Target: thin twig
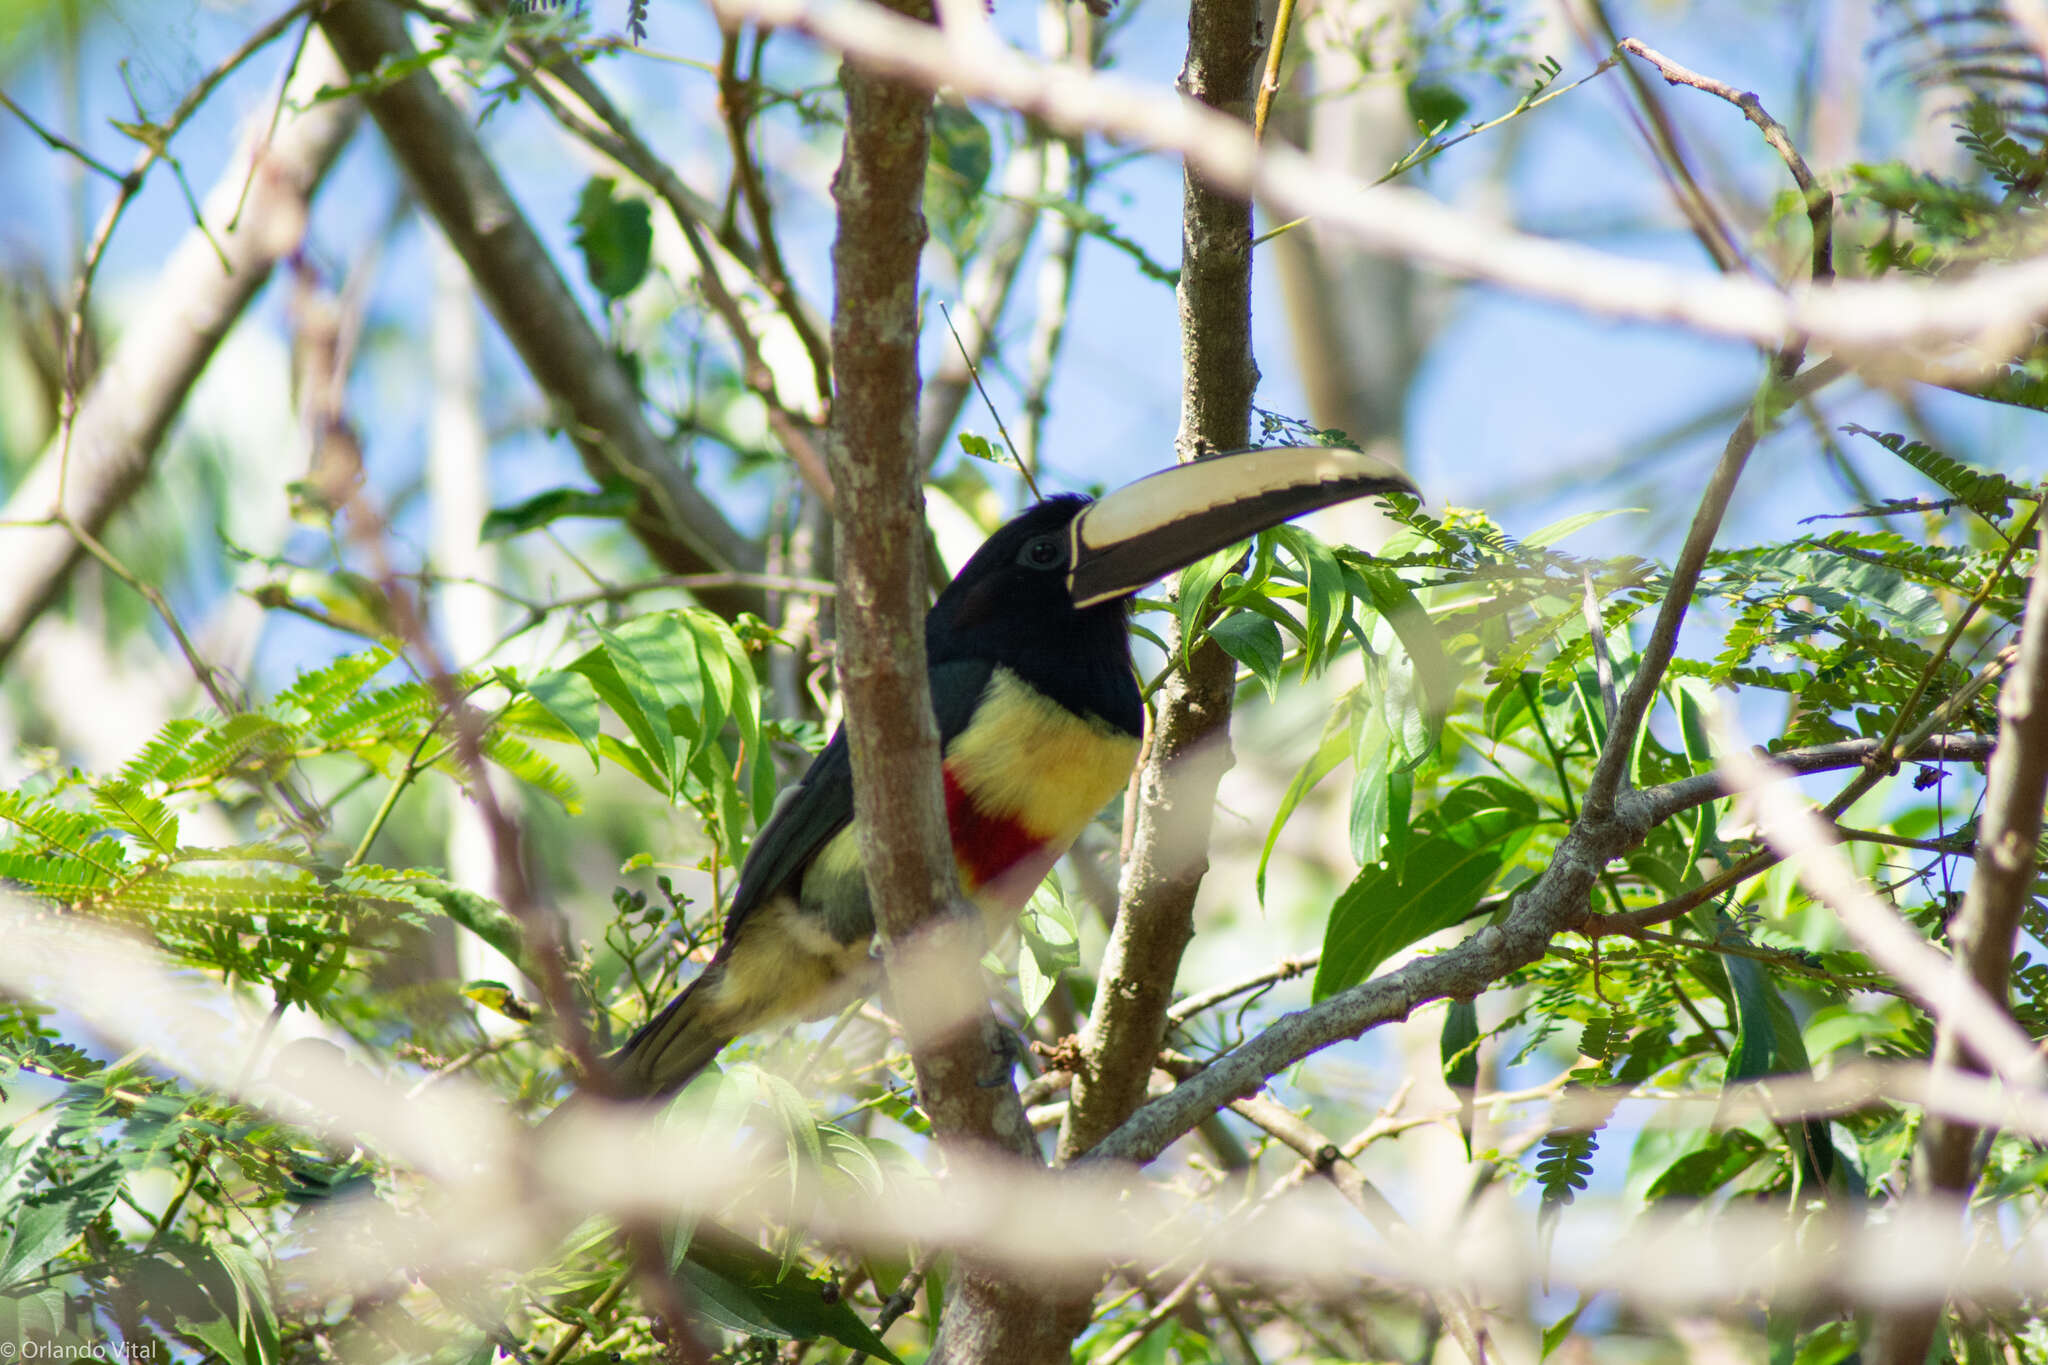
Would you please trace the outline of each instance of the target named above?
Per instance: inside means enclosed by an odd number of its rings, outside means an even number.
[[[82,164],[119,186],[127,177],[92,155],[82,147],[42,124],[0,89],[0,106],[14,115],[51,149],[69,155]]]
[[[1199,1286],[1210,1264],[1205,1260],[1199,1263],[1114,1344],[1098,1358],[1101,1365],[1115,1365],[1132,1355],[1157,1328],[1180,1311],[1182,1306]]]
[[[1187,997],[1171,1006],[1167,1012],[1168,1024],[1177,1027],[1199,1013],[1238,996],[1278,982],[1295,978],[1314,970],[1320,960],[1320,952],[1284,959],[1251,977]]]
[[[1030,469],[1025,463],[1010,436],[1000,414],[983,384],[978,368],[953,323],[950,312],[942,301],[939,306],[944,321],[957,346],[975,387],[984,402],[1015,465],[1024,480],[1035,502],[1042,496]]]
[[[874,1327],[875,1336],[881,1337],[913,1306],[925,1279],[940,1254],[936,1247],[923,1252],[901,1280],[897,1288],[883,1302],[877,1315]],[[856,1351],[849,1356],[847,1365],[862,1365],[869,1358],[866,1352]]]
[[[827,343],[804,308],[782,258],[773,220],[773,211],[747,138],[754,108],[756,83],[739,79],[736,68],[740,32],[736,27],[725,30],[718,67],[720,103],[733,158],[734,178],[754,224],[760,264],[755,273],[796,333],[810,360],[820,411],[829,410],[832,394],[831,364]],[[769,33],[765,28],[758,35],[755,48],[756,68]]]
[[[1273,101],[1279,89],[1279,74],[1285,49],[1291,33],[1297,0],[1279,0],[1272,33],[1268,46],[1266,63],[1261,77],[1256,99],[1253,120],[1253,141],[1262,143]]]
[[[1677,645],[1679,632],[1734,489],[1756,444],[1793,388],[1810,388],[1826,380],[1818,374],[1833,363],[1824,362],[1796,378],[1782,374],[1783,354],[1771,366],[1776,379],[1743,415],[1725,442],[1723,454],[1706,488],[1669,579],[1669,585],[1627,691],[1621,696],[1603,748],[1583,794],[1582,810],[1596,822],[1610,817],[1617,794],[1627,789],[1627,769],[1634,750],[1634,737],[1645,721]]]
[[[2043,503],[2037,500],[2027,519],[2010,539],[1997,564],[1960,611],[1935,652],[1923,667],[1912,691],[1898,709],[1873,762],[1881,765],[1896,763],[1892,748],[1927,689],[1968,625],[1990,596],[2040,520]]]
[[[1689,69],[1633,38],[1621,40],[1618,47],[1654,65],[1669,85],[1685,85],[1713,95],[1734,105],[1760,130],[1766,142],[1780,155],[1806,202],[1812,233],[1812,249],[1809,278],[1816,283],[1833,279],[1832,232],[1832,194],[1813,175],[1784,127],[1764,109],[1756,95]]]

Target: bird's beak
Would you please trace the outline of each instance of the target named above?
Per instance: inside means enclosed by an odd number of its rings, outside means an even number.
[[[1411,481],[1391,462],[1357,451],[1326,447],[1273,447],[1218,454],[1147,476],[1108,494],[1087,508],[1071,522],[1068,586],[1075,608],[1084,608],[1133,593],[1153,581],[1262,530],[1312,510],[1375,493],[1417,491]]]

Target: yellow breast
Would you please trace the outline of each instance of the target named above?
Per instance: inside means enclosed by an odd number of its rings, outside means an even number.
[[[1075,714],[1028,684],[1012,670],[998,666],[993,672],[969,726],[946,747],[946,770],[983,815],[1015,821],[1040,840],[1063,851],[1097,813],[1126,785],[1139,749],[1139,739],[1098,718]]]

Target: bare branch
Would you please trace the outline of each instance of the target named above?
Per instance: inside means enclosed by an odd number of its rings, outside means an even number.
[[[870,3],[834,0],[719,0],[718,10],[727,22],[752,19],[798,28],[881,69],[1029,112],[1064,130],[1087,130],[1181,154],[1215,186],[1254,194],[1280,218],[1312,216],[1327,230],[1371,252],[1405,258],[1456,277],[1487,282],[1606,316],[1669,323],[1777,348],[1790,335],[1836,350],[1881,352],[1923,343],[1962,342],[2000,351],[2004,340],[2048,309],[2048,257],[1986,267],[1963,279],[1932,284],[1893,280],[1840,282],[1782,290],[1754,279],[1675,269],[1516,232],[1409,189],[1368,186],[1347,167],[1323,164],[1275,143],[1259,149],[1243,125],[1182,97],[1147,93],[1117,78],[1046,64],[999,44],[977,44],[970,60],[947,34],[920,30]]]
[[[1631,37],[1620,42],[1618,47],[1654,65],[1669,84],[1682,84],[1716,96],[1736,106],[1761,131],[1767,143],[1779,154],[1806,201],[1812,234],[1811,280],[1816,282],[1834,279],[1832,247],[1832,195],[1813,175],[1784,127],[1764,109],[1757,96],[1689,69]]]
[[[598,479],[626,478],[641,492],[629,525],[657,562],[672,573],[758,571],[760,555],[707,500],[646,421],[640,397],[597,333],[476,139],[469,122],[425,71],[416,71],[363,97],[416,192],[467,266],[481,294],[541,388],[563,411],[563,420],[588,470]],[[401,9],[389,0],[344,0],[321,11],[320,22],[349,71],[363,77],[416,56]],[[759,609],[761,596],[752,590],[706,590],[706,599],[724,610]]]
[[[255,197],[234,229],[188,231],[159,273],[144,311],[127,326],[113,355],[94,380],[72,420],[10,497],[0,520],[0,555],[9,567],[0,578],[0,662],[6,659],[85,553],[84,544],[61,524],[33,525],[61,514],[93,538],[147,479],[164,436],[205,366],[279,261],[298,246],[316,190],[356,126],[360,110],[353,101],[328,101],[291,117],[265,146],[259,122],[208,195],[205,218],[223,224],[233,212],[253,160],[257,174]],[[324,47],[307,57],[302,90],[308,93],[339,70]]]

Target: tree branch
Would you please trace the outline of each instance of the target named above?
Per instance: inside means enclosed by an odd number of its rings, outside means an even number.
[[[1987,770],[1974,874],[1949,932],[1957,973],[1967,975],[2001,1008],[2009,1009],[2010,970],[2020,918],[2037,871],[2036,852],[2048,790],[2048,576],[2041,555],[2048,550],[2048,526],[2043,526],[2028,592],[2017,661],[1999,697],[1999,737]],[[1979,1128],[1966,1122],[1930,1114],[1922,1127],[1915,1156],[1915,1183],[1923,1193],[1966,1196],[1977,1178]],[[1917,1365],[1925,1356],[1940,1317],[1940,1306],[1920,1306],[1880,1316],[1874,1339],[1875,1365]],[[1943,1019],[1933,1055],[1937,1074],[1960,1067],[1982,1073],[1992,1061],[1966,1045],[1962,1029]]]
[[[848,110],[845,151],[833,184],[839,223],[833,251],[836,297],[832,339],[837,388],[830,445],[841,530],[836,546],[840,672],[862,853],[893,1004],[909,1040],[921,1101],[944,1150],[956,1158],[973,1149],[1036,1154],[1036,1145],[1007,1070],[989,1044],[994,1025],[980,992],[981,928],[959,893],[940,782],[940,751],[925,662],[923,619],[927,604],[918,448],[918,260],[927,233],[922,213],[931,95],[848,61],[840,73]],[[958,1265],[934,1359],[992,1359],[981,1343],[1013,1319],[1017,1282],[977,1260]],[[927,0],[907,0],[919,23],[931,20]]]
[[[1181,154],[1217,187],[1255,195],[1280,218],[1313,217],[1330,233],[1377,254],[1400,257],[1456,277],[1487,282],[1606,316],[1682,325],[1703,333],[1745,339],[1775,349],[1790,335],[1834,350],[1882,353],[1925,342],[1998,343],[2048,308],[2048,257],[1985,267],[1964,279],[1931,284],[1892,280],[1843,282],[1784,291],[1759,280],[1671,268],[1505,229],[1418,192],[1393,186],[1371,187],[1346,167],[1321,163],[1274,142],[1259,149],[1244,124],[1184,98],[1147,93],[1118,78],[1045,63],[1000,44],[976,44],[971,53],[944,33],[918,29],[872,4],[848,0],[716,0],[725,22],[751,19],[801,29],[828,46],[905,77],[1035,114],[1064,131],[1088,131]]]
[[[1164,1035],[1178,966],[1194,931],[1191,911],[1204,874],[1218,781],[1231,763],[1228,733],[1236,664],[1220,647],[1206,639],[1158,692],[1152,730],[1135,786],[1137,808],[1119,912],[1099,974],[1094,1008],[1081,1040],[1081,1058],[1059,1144],[1060,1159],[1070,1161],[1087,1152],[1140,1104]],[[1251,341],[1251,207],[1246,200],[1214,186],[1191,164],[1184,175],[1182,272],[1178,289],[1183,353],[1182,414],[1176,448],[1181,461],[1247,444],[1257,372]],[[1259,52],[1259,8],[1252,0],[1197,0],[1190,10],[1188,54],[1179,84],[1195,99],[1240,120],[1249,116]]]
[[[683,574],[761,569],[760,554],[700,492],[646,420],[640,396],[596,332],[479,143],[467,119],[424,70],[416,72],[369,92],[364,99],[410,182],[468,268],[477,287],[539,386],[562,411],[563,423],[593,477],[632,481],[641,496],[628,525],[664,570]],[[416,56],[400,8],[389,0],[344,0],[321,11],[320,22],[349,71],[360,79]],[[706,589],[705,600],[721,611],[762,608],[758,591]]]
[[[0,662],[4,662],[86,552],[83,543],[62,524],[31,525],[60,514],[95,538],[148,477],[165,433],[210,359],[267,279],[276,262],[299,246],[314,193],[357,125],[361,108],[353,101],[327,101],[289,117],[267,142],[259,119],[208,195],[204,219],[225,225],[255,169],[253,196],[234,228],[196,226],[186,234],[156,277],[146,309],[125,329],[119,345],[86,394],[66,435],[56,437],[1,511],[0,555],[8,569],[0,578]],[[308,93],[339,73],[324,44],[302,59],[301,93]]]

